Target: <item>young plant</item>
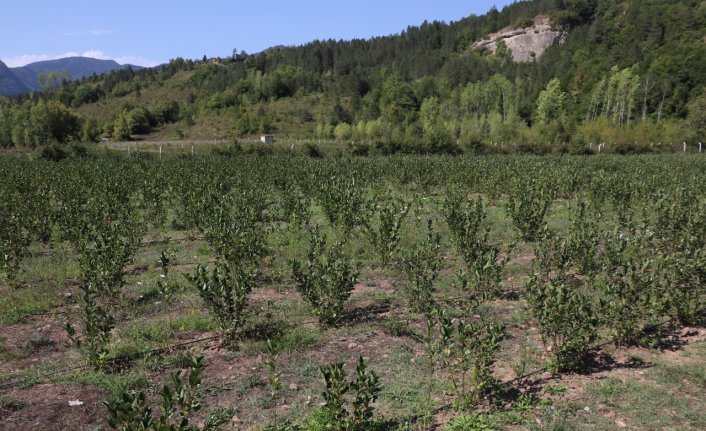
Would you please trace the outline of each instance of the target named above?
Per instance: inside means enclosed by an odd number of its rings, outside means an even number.
[[[540,235],[545,225],[545,216],[554,199],[553,193],[536,181],[519,182],[509,197],[507,208],[509,215],[515,226],[520,232],[521,238],[525,241],[531,242],[536,240]]]
[[[311,214],[310,209],[311,203],[311,199],[304,194],[298,187],[288,182],[279,185],[281,190],[281,200],[280,202],[282,214],[292,228],[300,229],[309,225]]]
[[[204,357],[197,357],[191,356],[188,376],[183,370],[171,373],[172,386],[164,385],[160,393],[161,401],[161,415],[156,419],[153,414],[153,409],[148,403],[147,398],[144,392],[135,393],[124,392],[119,400],[104,403],[109,413],[108,423],[113,429],[123,431],[194,431],[200,428],[188,424],[194,413],[200,410],[200,389],[205,362]]]
[[[70,338],[86,352],[90,364],[97,370],[103,368],[109,352],[108,348],[111,334],[122,297],[122,288],[125,282],[125,266],[132,261],[140,240],[139,229],[131,228],[129,222],[110,221],[93,226],[95,236],[93,241],[82,240],[81,245],[81,255],[80,259],[83,299],[80,319],[82,324],[82,337],[77,336],[77,332],[69,321],[65,327]]]
[[[9,284],[14,287],[19,287],[18,279],[21,269],[21,263],[28,254],[29,241],[15,214],[8,214],[0,213],[2,217],[2,226],[0,226],[0,269],[4,273]]]
[[[281,384],[281,378],[282,374],[277,367],[277,360],[278,362],[280,352],[275,344],[269,339],[267,341],[268,354],[265,360],[265,364],[267,367],[268,376],[270,388],[270,398],[274,405],[272,412],[272,429],[275,431],[279,430],[279,427],[277,413],[277,402],[280,396]]]
[[[179,285],[177,282],[170,279],[169,274],[170,265],[172,258],[172,253],[166,250],[162,250],[158,261],[158,265],[161,271],[161,273],[157,282],[157,287],[160,294],[167,300],[171,300],[175,294],[179,291]]]
[[[234,266],[257,263],[258,259],[266,254],[265,240],[267,232],[264,215],[266,204],[255,190],[245,188],[221,195],[218,190],[212,190],[203,200],[198,210],[200,215],[196,221],[197,226],[205,235],[206,239],[215,250],[218,256]]]
[[[404,265],[407,275],[408,281],[404,286],[404,291],[413,310],[419,312],[428,313],[432,311],[434,307],[434,301],[433,294],[435,290],[434,284],[439,274],[443,260],[441,253],[441,236],[433,230],[432,220],[428,220],[427,239],[421,244],[414,248],[405,260]]]
[[[553,355],[552,368],[560,372],[565,371],[572,371],[578,368],[587,357],[591,347],[597,336],[597,321],[592,304],[589,298],[574,287],[568,284],[561,277],[545,281],[541,281],[534,275],[529,281],[525,289],[527,302],[532,315],[536,320],[545,345],[549,344],[549,349]]]
[[[374,372],[368,371],[365,361],[361,355],[358,362],[354,380],[348,379],[343,363],[339,363],[321,367],[321,371],[324,377],[326,387],[323,396],[325,402],[324,407],[331,412],[332,423],[326,424],[327,429],[338,431],[363,431],[371,429],[373,423],[374,409],[373,405],[376,401],[382,389],[378,375]],[[346,407],[346,395],[349,391],[353,393],[352,411]]]
[[[453,241],[464,260],[469,267],[475,267],[478,261],[481,261],[487,252],[488,244],[489,228],[485,222],[487,215],[487,208],[481,197],[470,201],[464,194],[450,193],[445,203],[445,217],[453,236]]]
[[[482,396],[495,385],[495,380],[492,375],[492,367],[495,361],[495,356],[500,347],[500,343],[506,335],[505,325],[485,321],[475,322],[466,322],[462,320],[453,320],[444,312],[438,312],[443,363],[449,369],[452,383],[456,396],[454,404],[457,409],[465,410],[470,409],[480,401]]]
[[[343,254],[341,243],[337,243],[328,249],[326,245],[326,236],[321,234],[317,226],[312,231],[308,256],[306,262],[292,261],[291,265],[294,280],[300,293],[314,309],[321,324],[325,326],[330,326],[335,324],[340,320],[344,307],[350,296],[358,277],[358,272]]]
[[[402,225],[409,211],[410,206],[406,203],[392,199],[382,204],[371,204],[368,210],[370,216],[366,218],[364,226],[373,246],[380,258],[382,267],[386,267],[391,259],[393,259],[398,251],[401,238],[401,231]]]
[[[355,179],[348,180],[341,176],[335,176],[322,183],[319,193],[320,202],[329,221],[332,224],[347,234],[355,227],[363,224],[364,208],[364,200],[362,188],[357,184]]]
[[[69,337],[79,348],[84,350],[88,359],[90,365],[96,370],[101,370],[105,368],[106,362],[109,352],[109,345],[111,332],[114,327],[115,321],[110,309],[107,304],[102,304],[98,290],[92,283],[85,283],[80,286],[83,293],[83,307],[81,316],[82,330],[82,336],[79,336],[71,323],[67,322],[65,328]]]
[[[240,268],[234,268],[228,263],[222,262],[216,264],[212,271],[202,265],[198,265],[195,275],[187,275],[188,279],[198,290],[201,297],[219,324],[224,340],[228,343],[234,343],[240,336],[245,317],[248,295],[251,291],[252,275]]]
[[[499,245],[489,242],[489,227],[486,226],[487,208],[482,199],[469,200],[464,196],[451,193],[448,198],[445,205],[446,219],[453,234],[454,243],[466,264],[468,271],[459,273],[459,278],[464,289],[470,292],[475,298],[483,301],[495,298],[501,295],[501,283],[504,270],[509,258],[509,252],[501,259]]]
[[[576,207],[571,216],[571,223],[568,236],[566,243],[566,249],[567,257],[580,273],[587,276],[593,276],[599,268],[599,263],[597,258],[600,241],[600,232],[598,226],[598,221],[602,217],[599,212],[590,213],[590,209],[584,200],[579,200]]]

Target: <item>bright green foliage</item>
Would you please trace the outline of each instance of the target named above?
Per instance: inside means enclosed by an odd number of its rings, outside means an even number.
[[[630,68],[619,70],[617,66],[614,66],[609,76],[601,80],[594,88],[588,115],[588,120],[594,120],[602,116],[610,119],[617,124],[629,124],[636,112],[640,87],[640,76],[635,74]]]
[[[153,415],[153,409],[149,404],[145,392],[134,393],[126,392],[122,394],[121,399],[111,402],[105,402],[109,415],[108,422],[114,430],[125,431],[194,431],[200,428],[189,424],[193,414],[201,409],[200,396],[200,389],[205,362],[204,356],[199,357],[191,356],[188,375],[182,370],[171,374],[172,386],[164,385],[160,393],[161,400],[160,415],[157,419]]]
[[[326,424],[326,428],[336,431],[364,431],[369,429],[373,423],[374,409],[373,405],[382,389],[378,375],[374,372],[368,371],[365,361],[361,355],[356,370],[355,378],[351,380],[347,378],[343,363],[339,363],[321,367],[321,371],[324,377],[326,388],[323,394],[325,403],[324,407],[331,412],[331,423]],[[349,391],[353,394],[352,411],[346,407],[346,395]]]
[[[398,251],[401,238],[401,231],[403,223],[409,211],[409,204],[395,199],[388,199],[380,203],[373,202],[369,206],[368,210],[371,215],[367,217],[364,226],[368,234],[373,247],[378,254],[383,267],[387,266],[391,259],[393,259]]]
[[[252,283],[252,275],[240,268],[234,268],[228,263],[222,262],[215,265],[212,271],[202,265],[198,265],[195,274],[187,276],[191,282],[198,290],[201,297],[217,321],[227,343],[233,343],[240,335],[245,318],[245,310]]]
[[[534,275],[525,287],[525,295],[531,314],[536,321],[544,342],[551,351],[553,358],[552,367],[559,371],[569,371],[577,369],[587,357],[597,334],[597,321],[594,310],[593,304],[589,297],[560,278],[546,281],[541,281]]]
[[[561,83],[559,79],[555,78],[550,81],[545,90],[540,93],[537,102],[536,114],[535,115],[537,123],[541,125],[545,125],[560,118],[564,111],[567,100],[567,95],[561,88]]]
[[[341,243],[337,243],[328,249],[326,245],[326,236],[320,233],[317,226],[312,231],[307,261],[303,262],[295,260],[291,263],[293,275],[298,290],[314,309],[321,324],[327,326],[335,324],[340,320],[345,305],[350,296],[358,276],[358,272],[343,254]]]

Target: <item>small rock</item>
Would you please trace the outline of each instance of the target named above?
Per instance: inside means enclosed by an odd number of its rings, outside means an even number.
[[[348,346],[349,350],[350,349],[357,347],[358,347],[358,344],[354,343],[350,343]]]
[[[622,428],[626,428],[627,426],[625,422],[619,419],[615,421],[615,423],[618,427]]]
[[[590,412],[591,410],[587,405],[583,410],[587,412]]]
[[[68,300],[73,298],[73,293],[69,292],[67,292],[63,294],[64,298],[64,299]]]
[[[72,400],[68,401],[68,405],[71,407],[83,406],[81,405],[85,404],[81,401],[77,399],[78,400]]]
[[[289,389],[293,391],[297,391],[298,389],[298,385],[297,385],[293,383],[289,385]]]
[[[288,405],[282,405],[280,408],[281,411],[286,412],[290,410],[290,406]]]
[[[238,423],[242,421],[237,417],[239,416],[234,416],[231,418],[231,422],[234,423]]]

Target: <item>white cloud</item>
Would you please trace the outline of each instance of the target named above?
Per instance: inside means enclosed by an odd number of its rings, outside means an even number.
[[[158,66],[160,62],[137,56],[111,56],[106,54],[100,50],[90,50],[81,53],[70,51],[59,55],[39,54],[27,54],[14,57],[4,58],[0,59],[4,63],[11,68],[24,66],[28,64],[40,61],[52,60],[70,57],[86,57],[104,60],[114,60],[120,64],[131,64],[146,67]]]
[[[70,37],[87,36],[103,36],[112,35],[116,33],[112,30],[100,29],[92,29],[94,30],[82,31],[72,31],[64,33],[64,36]]]

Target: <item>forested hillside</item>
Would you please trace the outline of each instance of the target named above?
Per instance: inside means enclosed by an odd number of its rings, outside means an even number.
[[[277,47],[252,55],[242,52],[229,58],[193,60],[176,59],[157,69],[118,71],[65,84],[52,90],[0,101],[0,146],[36,146],[51,142],[97,141],[101,136],[122,140],[138,137],[158,139],[197,139],[230,138],[270,132],[281,136],[321,138],[353,142],[365,150],[426,152],[489,151],[498,143],[527,151],[551,151],[567,143],[572,150],[583,151],[605,141],[618,151],[667,149],[669,143],[696,142],[706,138],[706,1],[696,0],[536,0],[519,2],[481,16],[471,16],[452,23],[432,22],[408,28],[398,35],[351,41],[315,41],[299,47]],[[496,52],[474,49],[473,43],[498,30],[533,26],[536,17],[547,17],[562,36],[542,54],[525,63],[515,63],[509,50],[501,41]]]

